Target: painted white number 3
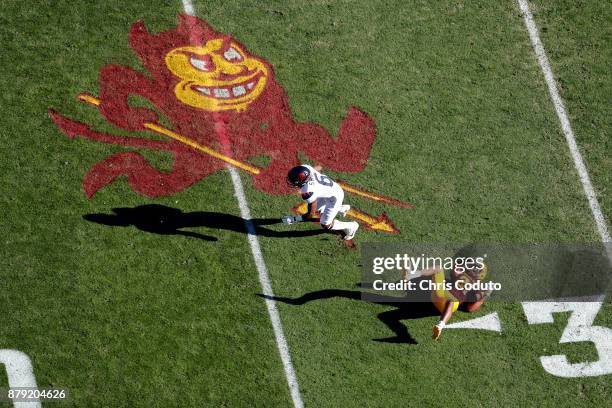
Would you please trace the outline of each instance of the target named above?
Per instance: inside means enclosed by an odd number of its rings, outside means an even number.
[[[592,325],[601,306],[602,302],[523,302],[522,305],[529,324],[554,323],[553,313],[572,312],[565,329],[560,339],[560,343],[567,343],[589,341],[595,345],[599,357],[598,361],[571,364],[565,355],[541,356],[540,358],[543,368],[549,373],[556,376],[570,378],[577,377],[600,376],[612,373],[612,329]]]
[[[0,349],[0,364],[3,364],[6,368],[6,372],[8,379],[8,385],[12,388],[23,388],[21,387],[37,388],[37,385],[33,370],[32,364],[30,358],[24,353],[18,350],[6,349]],[[19,401],[14,401],[14,408],[41,408],[41,403],[37,399],[29,402]]]

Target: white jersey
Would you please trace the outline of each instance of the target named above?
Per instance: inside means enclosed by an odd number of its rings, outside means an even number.
[[[330,204],[330,207],[340,206],[344,197],[344,193],[341,187],[330,178],[322,174],[309,165],[303,165],[310,170],[311,176],[307,183],[304,184],[301,188],[302,197],[306,202],[310,204],[317,200],[318,207]]]

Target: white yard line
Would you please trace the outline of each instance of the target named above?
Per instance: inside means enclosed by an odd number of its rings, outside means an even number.
[[[195,16],[195,11],[191,0],[182,0],[183,8],[183,9],[186,14]]]
[[[301,398],[298,382],[292,362],[287,342],[284,333],[279,313],[273,298],[273,293],[266,265],[261,250],[258,238],[255,232],[255,228],[251,219],[251,215],[247,200],[244,191],[241,179],[235,167],[227,166],[230,173],[235,195],[238,201],[241,215],[245,222],[248,234],[247,235],[254,261],[257,269],[262,290],[265,297],[265,301],[275,336],[277,345],[290,391],[294,406],[297,408],[302,408],[304,404]],[[195,11],[191,0],[182,0],[184,10],[186,14],[195,15]]]
[[[273,299],[273,293],[267,269],[260,247],[259,241],[255,232],[255,228],[251,218],[250,210],[244,192],[242,182],[238,172],[235,167],[228,166],[235,192],[235,195],[239,204],[241,215],[245,222],[248,233],[248,239],[259,276],[260,284],[265,297],[266,304],[275,335],[277,345],[282,361],[291,396],[295,407],[300,408],[304,406],[302,401],[296,375],[292,363],[288,345],[284,333],[279,313],[276,307],[276,303]]]
[[[585,194],[587,199],[600,236],[603,242],[607,244],[608,256],[612,259],[611,239],[607,225],[592,184],[585,164],[576,141],[563,101],[559,93],[555,79],[542,43],[527,0],[517,0],[522,14],[535,52],[540,66],[544,75],[554,107],[560,122],[562,130],[569,148]]]

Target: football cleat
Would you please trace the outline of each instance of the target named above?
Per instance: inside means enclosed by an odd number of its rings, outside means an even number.
[[[349,241],[353,239],[359,227],[359,225],[358,223],[353,221],[352,223],[351,221],[352,226],[347,229],[346,234],[344,237],[344,240]]]
[[[308,182],[311,176],[311,172],[309,168],[305,166],[300,165],[292,168],[287,175],[287,182],[290,186],[297,187],[301,187]]]
[[[437,325],[436,324],[433,328],[433,333],[432,338],[434,341],[436,340],[440,337],[442,330],[442,328]]]
[[[346,215],[351,208],[351,206],[349,205],[343,205],[339,208],[341,209],[337,212],[343,217],[346,217]]]

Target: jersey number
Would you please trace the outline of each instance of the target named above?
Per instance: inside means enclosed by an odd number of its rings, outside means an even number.
[[[331,179],[324,175],[321,175],[315,174],[314,177],[319,184],[329,187],[333,185],[333,181]]]

